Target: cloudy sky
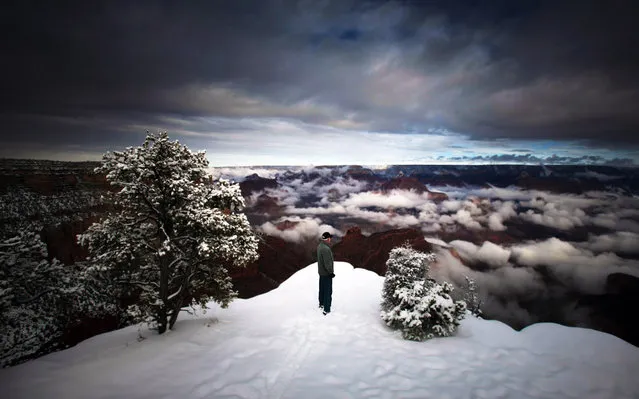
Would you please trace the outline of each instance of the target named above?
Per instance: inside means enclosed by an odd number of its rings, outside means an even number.
[[[2,52],[0,157],[42,158],[68,160],[98,159],[103,152],[141,143],[146,133],[163,130],[194,149],[206,149],[212,165],[382,164],[468,162],[557,162],[639,163],[639,38],[631,1],[467,1],[237,0],[229,1],[68,1],[62,2],[16,1],[2,7]]]

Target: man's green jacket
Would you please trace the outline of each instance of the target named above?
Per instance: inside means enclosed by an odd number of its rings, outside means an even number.
[[[318,244],[317,250],[318,270],[319,276],[329,276],[334,273],[333,262],[333,256],[331,248],[323,241]]]

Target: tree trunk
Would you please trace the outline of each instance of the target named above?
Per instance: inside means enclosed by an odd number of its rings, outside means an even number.
[[[167,328],[167,310],[169,306],[168,299],[168,288],[169,278],[168,263],[165,258],[161,260],[160,271],[160,282],[159,297],[161,304],[157,314],[158,332],[160,334],[164,333]]]
[[[169,320],[169,329],[172,329],[178,317],[180,312],[183,305],[184,300],[189,292],[188,288],[189,282],[189,277],[190,276],[186,275],[183,280],[180,293],[174,298],[175,301],[172,310],[171,316]]]
[[[172,329],[177,319],[181,309],[181,305],[182,297],[181,295],[176,301],[174,306],[173,307],[169,322],[168,329]]]
[[[169,277],[170,273],[169,266],[172,264],[166,256],[161,257],[160,274],[160,293],[159,297],[161,304],[158,313],[158,333],[161,334],[165,332],[167,328],[168,316],[169,309],[171,308],[169,301]],[[161,241],[166,239],[170,239],[174,236],[173,232],[172,221],[167,215],[165,204],[161,204],[161,215],[160,220],[164,230],[165,237],[160,237]]]

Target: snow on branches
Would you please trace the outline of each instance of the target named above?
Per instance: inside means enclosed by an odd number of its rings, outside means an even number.
[[[464,302],[466,302],[468,310],[472,313],[471,314],[477,317],[481,317],[482,313],[481,309],[482,301],[478,293],[477,284],[475,280],[465,275],[466,287],[462,288]]]
[[[23,230],[17,235],[0,241],[0,319],[0,367],[12,364],[55,349],[59,346],[61,337],[76,321],[79,314],[83,316],[115,312],[115,308],[102,300],[99,295],[94,295],[89,291],[90,283],[75,267],[62,265],[57,259],[48,260],[46,246],[36,231]]]
[[[226,307],[236,296],[228,270],[228,266],[243,266],[256,259],[258,242],[245,215],[241,212],[245,204],[238,185],[223,180],[213,181],[206,171],[208,162],[203,152],[193,152],[176,141],[170,141],[166,133],[148,135],[142,146],[129,148],[121,152],[106,153],[97,172],[105,173],[111,184],[121,189],[114,195],[117,211],[110,214],[102,221],[93,225],[79,238],[81,243],[88,245],[91,255],[91,270],[105,278],[124,295],[140,296],[129,310],[136,321],[146,321],[156,325],[160,333],[172,328],[182,307],[191,304],[205,305],[211,298]]]
[[[405,339],[420,341],[438,336],[440,337],[452,335],[463,318],[466,310],[466,304],[462,301],[455,302],[450,295],[453,289],[452,285],[448,283],[439,284],[428,278],[429,264],[435,260],[435,255],[431,253],[426,254],[407,247],[399,247],[393,249],[386,264],[387,269],[382,292],[381,316],[388,326],[401,331]]]
[[[48,261],[46,247],[36,232],[22,231],[19,235],[5,239],[0,244],[0,306],[0,319],[3,332],[0,336],[0,365],[5,366],[33,355],[54,342],[61,333],[61,327],[56,318],[56,313],[65,292],[70,289],[64,267],[56,260]]]

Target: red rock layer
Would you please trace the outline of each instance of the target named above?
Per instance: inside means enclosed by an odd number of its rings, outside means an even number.
[[[333,246],[334,258],[338,261],[345,261],[350,263],[355,267],[362,268],[373,271],[380,275],[385,275],[386,269],[386,262],[392,249],[401,245],[407,244],[417,250],[428,252],[432,250],[432,246],[424,240],[423,233],[415,229],[400,229],[377,233],[374,233],[369,236],[364,236],[359,227],[351,227],[341,241]]]

